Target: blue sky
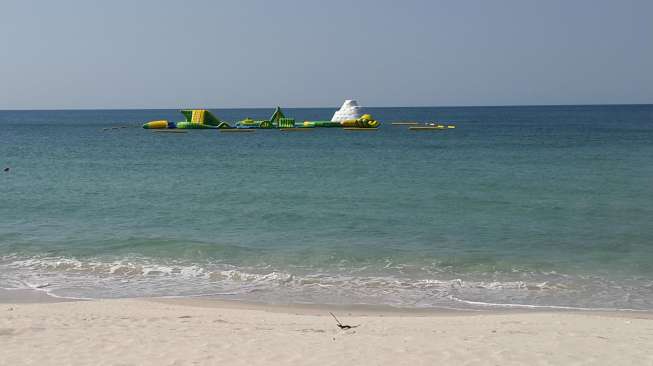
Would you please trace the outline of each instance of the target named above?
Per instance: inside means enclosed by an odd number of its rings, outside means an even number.
[[[351,97],[368,106],[411,106],[653,103],[653,0],[582,0],[356,1],[265,1],[261,0],[225,1],[24,1],[4,0],[0,14],[0,109],[62,108],[92,108],[265,107],[280,105],[289,107],[334,106]]]

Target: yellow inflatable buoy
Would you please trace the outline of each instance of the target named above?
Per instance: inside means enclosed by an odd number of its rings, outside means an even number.
[[[168,121],[164,120],[159,120],[155,121],[151,121],[147,123],[143,126],[143,128],[150,129],[164,129],[168,128]]]

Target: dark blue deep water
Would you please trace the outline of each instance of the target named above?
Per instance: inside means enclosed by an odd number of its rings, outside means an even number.
[[[653,105],[630,106],[469,107],[451,108],[370,108],[372,115],[384,124],[374,133],[325,129],[288,133],[272,130],[231,134],[196,129],[184,134],[157,133],[139,128],[143,122],[155,119],[181,120],[177,110],[0,111],[0,168],[11,167],[0,174],[0,288],[39,288],[59,296],[102,298],[113,297],[203,295],[278,303],[381,304],[407,307],[466,306],[477,303],[604,308],[653,309]],[[440,121],[458,128],[437,132],[414,132],[391,121]],[[212,110],[224,120],[267,117],[273,109]],[[335,109],[286,109],[286,114],[300,121],[329,119]]]

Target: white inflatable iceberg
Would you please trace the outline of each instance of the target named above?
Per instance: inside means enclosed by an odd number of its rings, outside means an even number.
[[[359,119],[364,113],[363,108],[359,106],[356,100],[345,100],[342,106],[334,114],[331,121],[334,122],[341,122],[345,120]]]

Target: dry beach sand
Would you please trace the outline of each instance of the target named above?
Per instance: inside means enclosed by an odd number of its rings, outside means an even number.
[[[195,299],[129,299],[46,303],[0,303],[0,365],[349,365],[576,365],[653,365],[653,316],[649,313],[529,312],[421,312],[381,311],[372,308],[351,310],[335,308],[335,313],[343,324],[360,326],[346,330],[340,330],[326,308],[314,307],[280,307]]]

